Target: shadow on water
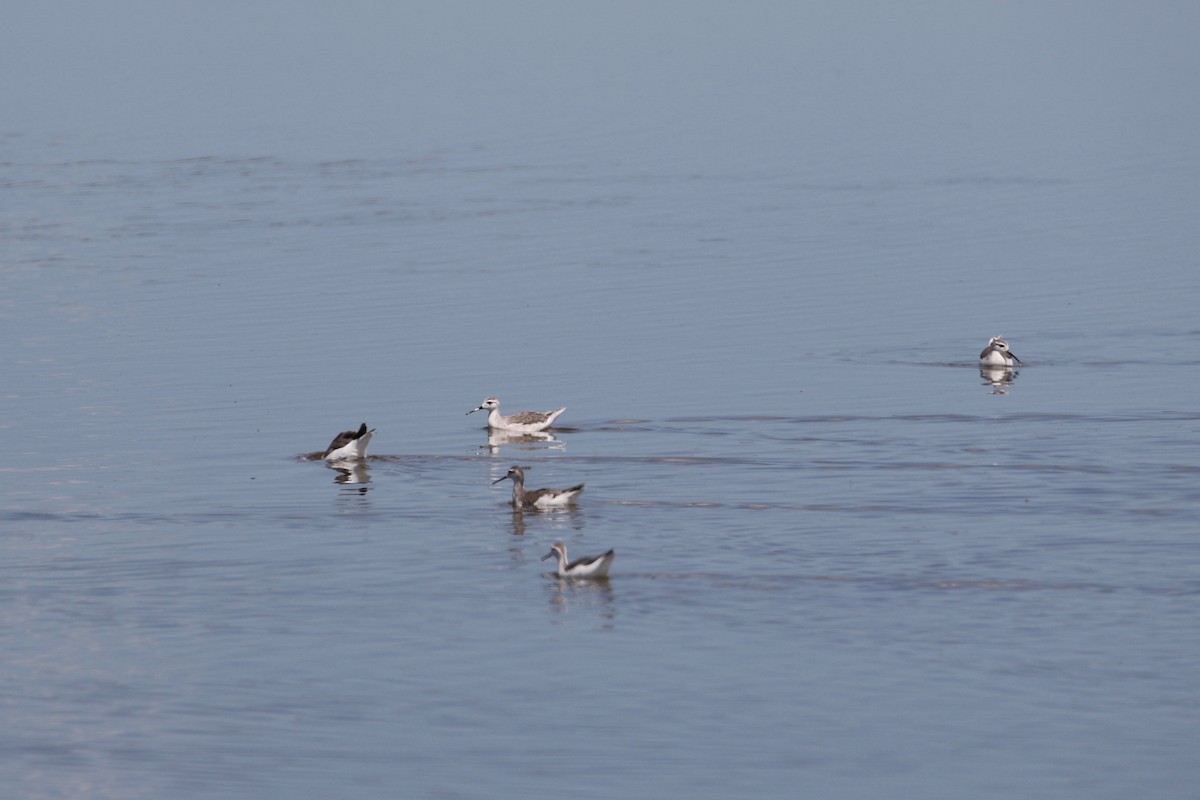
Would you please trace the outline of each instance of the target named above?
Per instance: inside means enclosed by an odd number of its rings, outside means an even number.
[[[647,573],[623,573],[613,577],[625,582],[641,580],[688,583],[695,582],[707,584],[715,590],[781,591],[808,584],[842,584],[889,591],[909,592],[970,590],[997,592],[1068,591],[1107,593],[1128,590],[1128,588],[1092,582],[1049,582],[1014,579],[934,577],[790,574],[762,574],[749,576],[740,574],[651,572]]]
[[[1087,413],[1057,412],[1021,412],[999,415],[947,414],[846,415],[776,416],[752,415],[712,415],[672,418],[668,419],[667,423],[688,424],[723,422],[748,423],[816,424],[867,422],[938,422],[974,424],[980,422],[1010,421],[1017,422],[1043,421],[1091,424],[1097,422],[1172,422],[1200,420],[1200,412],[1155,411],[1144,413],[1133,413],[1120,415]],[[661,430],[660,426],[651,430]]]
[[[759,574],[699,572],[620,572],[602,580],[574,580],[559,578],[554,572],[543,572],[550,610],[557,616],[576,612],[593,613],[606,621],[606,626],[615,623],[619,610],[618,586],[624,590],[625,600],[639,606],[664,593],[668,596],[676,592],[689,597],[699,588],[712,597],[724,593],[790,593],[805,587],[846,586],[869,592],[910,595],[943,595],[947,593],[972,593],[1016,596],[1041,593],[1069,593],[1083,595],[1108,595],[1133,592],[1140,594],[1171,596],[1200,594],[1200,585],[1181,591],[1178,587],[1113,585],[1092,581],[1041,581],[1018,578],[984,577],[957,577],[950,575],[905,575]],[[650,586],[659,588],[647,595]]]

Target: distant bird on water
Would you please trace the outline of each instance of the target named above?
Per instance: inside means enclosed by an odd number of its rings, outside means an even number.
[[[980,366],[996,366],[1011,367],[1015,364],[1024,365],[1022,361],[1010,350],[1007,342],[1002,336],[993,336],[981,353],[979,361]]]
[[[338,434],[333,440],[322,456],[326,460],[331,461],[354,460],[365,459],[367,447],[376,429],[369,429],[364,421],[357,431],[345,431]]]
[[[511,415],[501,415],[500,410],[500,400],[493,396],[485,399],[481,405],[467,412],[468,415],[480,410],[489,410],[488,423],[490,428],[523,433],[533,433],[541,431],[551,426],[554,422],[566,409],[565,407],[546,412],[532,411],[524,411]]]
[[[550,551],[541,560],[557,556],[558,564],[556,573],[558,577],[564,578],[607,579],[609,569],[615,556],[615,551],[611,549],[601,555],[584,557],[573,561],[568,561],[567,548],[561,541],[553,545]]]
[[[544,488],[528,491],[524,487],[525,475],[522,467],[513,464],[504,476],[492,482],[493,485],[510,478],[513,482],[512,506],[517,509],[562,507],[573,503],[586,486],[582,483],[566,489]]]

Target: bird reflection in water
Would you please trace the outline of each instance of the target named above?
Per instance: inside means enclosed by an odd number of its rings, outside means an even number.
[[[581,509],[575,506],[570,506],[554,508],[525,508],[513,506],[511,516],[511,532],[514,537],[522,537],[526,532],[527,518],[539,520],[536,524],[543,530],[549,531],[558,529],[580,531],[585,527],[585,517]]]
[[[1020,371],[1008,366],[981,366],[979,370],[983,385],[992,387],[992,394],[1006,394],[1009,387],[1018,375]]]
[[[549,603],[550,609],[556,613],[563,614],[571,610],[582,611],[594,610],[601,618],[611,621],[616,618],[615,594],[609,579],[576,580],[558,577],[553,573],[546,573],[551,579],[546,583],[550,592]]]
[[[337,473],[334,479],[334,483],[345,485],[360,485],[360,491],[367,491],[367,486],[371,481],[370,472],[365,461],[342,461],[338,462],[328,462],[327,467]]]
[[[501,451],[502,447],[507,445],[522,450],[537,450],[542,449],[565,450],[565,443],[560,440],[552,433],[544,432],[520,433],[494,429],[489,429],[487,445],[481,445],[480,450],[486,449],[491,455],[498,455]]]

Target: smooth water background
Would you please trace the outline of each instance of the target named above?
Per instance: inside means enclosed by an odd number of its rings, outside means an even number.
[[[918,4],[174,4],[119,2],[11,7],[0,30],[0,366],[0,672],[0,786],[17,798],[734,797],[1193,797],[1199,782],[1200,285],[1199,16],[1193,4],[1038,3]],[[474,407],[491,393],[510,411],[569,406],[553,442],[491,443]],[[531,485],[589,484],[577,510],[514,515],[498,479],[510,463],[529,464]],[[618,550],[609,583],[569,585],[547,577],[539,557],[558,539],[576,554]],[[364,420],[377,429],[366,470],[352,476],[299,457]],[[1027,365],[1010,385],[988,386],[973,363],[992,334],[1005,334]]]

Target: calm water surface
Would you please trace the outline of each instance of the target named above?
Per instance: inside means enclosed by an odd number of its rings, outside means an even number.
[[[1091,118],[1068,103],[1054,130],[1091,136],[1038,138],[1033,124],[969,135],[934,125],[948,111],[860,94],[861,103],[895,104],[903,132],[860,127],[843,93],[867,91],[850,76],[810,74],[821,127],[853,129],[846,139],[777,116],[782,87],[705,98],[730,112],[728,125],[682,137],[687,124],[651,112],[597,129],[593,117],[516,137],[496,116],[476,131],[288,139],[281,107],[273,134],[157,137],[8,121],[0,139],[0,324],[4,385],[0,393],[1,781],[13,797],[677,797],[1190,797],[1199,781],[1200,435],[1196,139],[1158,118],[1129,75]],[[472,408],[495,393],[507,412],[569,406],[550,440],[491,439]],[[513,463],[528,465],[530,486],[588,484],[575,510],[514,514],[507,483],[490,486]],[[617,549],[610,582],[570,584],[548,577],[541,556],[559,539],[576,555]],[[364,420],[377,429],[367,465],[350,473],[301,457]],[[992,382],[974,364],[992,334],[1004,334],[1028,366]],[[1034,66],[1013,78],[1048,104],[1063,87],[1044,86]],[[762,70],[800,57],[769,38]],[[756,109],[767,115],[742,129],[732,119]],[[682,89],[677,104],[712,110]]]

